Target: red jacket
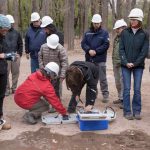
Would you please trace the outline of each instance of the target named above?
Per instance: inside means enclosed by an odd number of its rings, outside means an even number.
[[[66,114],[66,110],[63,106],[58,97],[56,96],[55,91],[52,85],[48,79],[44,76],[42,74],[40,71],[37,71],[29,76],[17,89],[14,96],[14,99],[17,105],[18,105],[24,109],[30,109],[39,101],[41,96],[45,97],[45,98],[57,111],[63,115]]]

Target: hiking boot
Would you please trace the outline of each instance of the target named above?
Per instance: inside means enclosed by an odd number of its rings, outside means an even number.
[[[32,125],[37,123],[37,121],[34,116],[31,112],[29,112],[25,113],[25,115],[23,117],[26,122],[30,124],[32,124]]]
[[[104,97],[102,101],[104,103],[108,103],[109,101],[109,97]]]
[[[134,114],[134,118],[137,120],[141,120],[142,118],[140,114]]]
[[[132,114],[128,114],[123,116],[125,117],[125,118],[129,120],[133,120],[134,119]]]
[[[120,99],[113,101],[113,104],[118,104],[122,103],[122,100]]]

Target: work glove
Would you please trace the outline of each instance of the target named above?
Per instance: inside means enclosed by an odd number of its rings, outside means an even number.
[[[62,118],[64,120],[69,120],[69,116],[67,115],[63,115]]]
[[[4,58],[7,60],[12,61],[16,61],[16,53],[12,52],[13,53],[5,53]]]

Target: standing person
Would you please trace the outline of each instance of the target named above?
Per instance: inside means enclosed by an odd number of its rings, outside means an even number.
[[[149,43],[149,39],[142,27],[143,16],[143,12],[140,8],[135,8],[130,11],[129,17],[130,21],[130,27],[129,27],[122,32],[120,39],[119,47],[121,62],[122,71],[124,88],[123,95],[123,105],[124,117],[129,120],[135,119],[140,120],[141,118],[141,86],[142,78],[144,67],[144,63],[146,56],[148,52]],[[131,78],[131,74],[133,74],[134,86],[134,93],[132,101],[132,110],[131,112],[130,98]]]
[[[87,109],[89,110],[93,108],[97,95],[97,84],[99,76],[98,65],[95,64],[90,62],[79,61],[75,61],[69,66],[66,72],[66,85],[68,90],[70,89],[72,92],[72,96],[68,106],[68,112],[71,113],[75,113],[76,109],[76,107],[79,101],[83,102],[80,99],[80,95],[83,87],[84,87],[85,83],[87,85],[86,88],[86,98],[85,109]]]
[[[53,25],[53,21],[52,18],[48,16],[44,16],[42,19],[42,22],[41,27],[44,28],[45,31],[47,35],[48,36],[52,34],[54,34],[58,35],[59,39],[59,43],[63,46],[64,46],[64,34],[62,32],[58,31],[58,30],[54,24]]]
[[[86,61],[96,63],[100,64],[99,65],[99,75],[100,85],[103,97],[103,98],[102,102],[107,103],[109,100],[109,95],[107,79],[106,74],[106,67],[107,51],[109,47],[109,37],[108,32],[103,29],[102,29],[101,25],[102,19],[100,15],[99,14],[95,14],[94,16],[93,14],[91,26],[89,30],[85,33],[82,41],[81,44],[82,49],[85,51],[85,57]]]
[[[39,51],[42,44],[44,44],[46,41],[46,34],[44,30],[40,27],[41,23],[39,14],[37,12],[33,12],[31,15],[31,23],[29,28],[25,37],[25,50],[27,59],[29,59],[29,55],[30,53],[31,63],[31,73],[35,72],[38,68],[39,70],[38,54]]]
[[[7,17],[1,14],[0,15],[0,124],[2,124],[4,122],[3,117],[3,103],[5,95],[6,88],[7,82],[7,59],[11,59],[12,58],[11,56],[13,55],[9,54],[8,56],[7,51],[8,53],[7,49],[7,46],[5,40],[5,36],[8,31],[11,27],[11,25]]]
[[[119,54],[119,41],[121,32],[127,27],[127,23],[122,19],[120,20],[118,20],[116,21],[113,29],[114,29],[117,35],[116,36],[114,40],[113,47],[112,59],[113,65],[113,69],[115,81],[116,87],[118,94],[118,100],[113,101],[114,104],[120,104],[120,108],[123,108],[123,84],[122,75],[121,66],[121,62]]]
[[[23,116],[23,117],[27,123],[32,124],[36,124],[39,118],[41,117],[42,113],[43,112],[48,111],[49,107],[49,103],[61,114],[63,115],[63,118],[68,119],[67,113],[65,108],[63,106],[58,97],[56,96],[55,91],[51,82],[57,78],[59,71],[59,65],[53,62],[49,62],[43,69],[37,71],[29,76],[17,89],[14,96],[14,99],[17,105],[24,109],[30,110]],[[42,95],[45,99],[41,99]]]
[[[60,67],[59,78],[58,77],[55,83],[53,83],[54,85],[54,87],[56,91],[57,96],[60,98],[61,98],[60,95],[60,85],[64,79],[65,77],[65,72],[67,68],[68,64],[68,58],[66,50],[60,43],[59,45],[59,37],[55,34],[53,34],[48,37],[47,38],[47,43],[46,43],[42,45],[40,50],[39,53],[39,66],[40,68],[44,68],[47,63],[51,61],[52,61],[56,62],[59,66]],[[52,111],[53,113],[53,110]]]
[[[16,61],[7,61],[8,67],[8,71],[7,86],[5,96],[8,96],[11,92],[14,93],[16,89],[18,81],[19,75],[20,63],[20,59],[22,55],[23,48],[23,44],[21,36],[19,32],[14,29],[14,25],[15,21],[13,17],[14,16],[8,15],[5,16],[9,19],[10,24],[11,22],[11,27],[6,35],[6,37],[5,37],[8,48],[8,51],[13,53],[17,53],[18,55],[18,57]],[[10,89],[9,74],[11,70],[12,78],[12,86]]]

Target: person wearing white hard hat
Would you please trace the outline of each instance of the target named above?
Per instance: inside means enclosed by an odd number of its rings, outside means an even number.
[[[114,29],[117,35],[116,36],[113,43],[113,50],[112,55],[113,69],[114,75],[116,88],[118,93],[118,99],[112,102],[115,104],[118,104],[121,109],[123,108],[123,84],[122,75],[121,66],[121,62],[119,54],[119,41],[121,32],[127,27],[127,23],[123,20],[125,19],[119,19],[121,20],[117,20],[114,25],[113,29]]]
[[[143,20],[144,16],[142,10],[138,8],[135,8],[130,11],[129,17],[128,15],[130,22],[130,26],[122,31],[120,38],[119,49],[120,56],[121,60],[121,64],[123,80],[124,89],[123,94],[123,107],[124,117],[129,120],[131,120],[135,119],[140,120],[141,118],[141,111],[142,107],[141,100],[142,102],[141,95],[141,89],[142,77],[145,64],[144,62],[148,52],[149,44],[149,38],[146,32],[143,30],[142,25]],[[134,92],[132,102],[130,102],[130,98],[131,80],[131,76],[133,73],[134,87]]]
[[[51,17],[49,16],[45,16],[42,18],[42,22],[41,27],[44,28],[45,31],[47,35],[48,36],[52,34],[54,34],[58,35],[59,39],[59,43],[63,46],[64,46],[64,34],[58,30],[54,24],[53,25],[53,21]]]
[[[16,88],[17,88],[17,85],[19,76],[20,64],[20,60],[22,55],[23,49],[23,43],[22,38],[20,34],[17,30],[14,29],[14,25],[15,21],[12,15],[6,15],[6,16],[10,22],[11,23],[11,27],[5,37],[6,42],[8,47],[8,51],[11,53],[15,53],[17,54],[17,58],[16,61],[7,61],[8,67],[8,73],[7,86],[5,96],[9,96],[9,94],[14,93]],[[9,75],[11,71],[12,78],[11,78],[12,80],[12,84],[10,88]]]
[[[68,64],[68,58],[66,49],[59,43],[59,37],[55,34],[51,34],[51,35],[47,37],[47,42],[41,46],[41,50],[40,48],[38,59],[39,57],[39,66],[40,68],[44,68],[47,63],[51,61],[56,62],[59,66],[60,68],[59,77],[55,83],[54,82],[54,86],[56,91],[57,96],[61,98],[60,95],[60,85],[64,79],[65,78],[65,74]]]
[[[106,71],[106,65],[107,51],[109,47],[109,35],[107,31],[103,29],[101,25],[102,21],[102,19],[100,15],[98,14],[94,14],[91,21],[92,22],[91,25],[90,29],[84,34],[81,44],[81,46],[85,53],[85,57],[86,61],[87,61],[99,64],[99,74],[100,86],[102,93],[103,97],[102,101],[103,103],[107,103],[109,100],[109,95],[107,78]]]
[[[39,70],[38,54],[39,51],[42,44],[44,44],[46,41],[46,34],[44,30],[40,27],[41,23],[40,16],[37,12],[33,12],[31,15],[31,22],[30,26],[27,31],[25,38],[25,51],[27,59],[29,59],[29,55],[31,59],[31,73],[35,72],[38,68]]]
[[[55,92],[54,88],[52,84],[53,80],[54,80],[58,77],[59,73],[59,67],[57,63],[53,62],[49,62],[49,63],[45,65],[45,67],[35,72],[28,76],[28,77],[17,89],[14,96],[14,99],[17,105],[24,109],[29,110],[23,117],[26,122],[30,124],[35,124],[37,123],[39,118],[41,118],[42,113],[49,110],[49,104],[51,104],[59,113],[63,115],[64,118],[67,118],[66,111],[61,102],[57,96]],[[43,97],[43,98],[40,97],[44,96]]]

